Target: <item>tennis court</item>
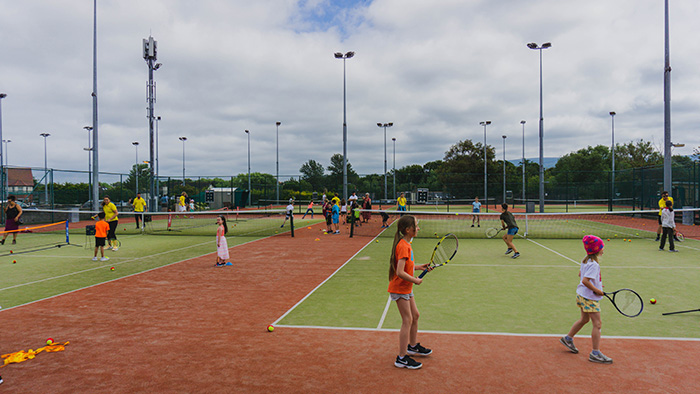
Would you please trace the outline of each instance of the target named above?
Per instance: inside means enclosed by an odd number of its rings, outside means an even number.
[[[449,391],[510,392],[538,391],[581,392],[587,382],[571,382],[570,370],[589,371],[599,376],[599,387],[606,391],[690,392],[698,386],[687,372],[697,366],[699,313],[662,317],[661,312],[698,308],[693,302],[700,273],[696,263],[700,247],[692,236],[679,246],[680,254],[660,253],[657,244],[641,236],[628,241],[610,239],[601,265],[606,288],[630,287],[660,303],[646,306],[640,317],[632,319],[618,315],[610,305],[603,304],[603,348],[616,362],[608,367],[587,362],[586,357],[569,354],[556,340],[579,315],[573,299],[582,247],[577,239],[516,239],[522,256],[515,261],[504,255],[503,241],[483,238],[486,222],[471,237],[463,236],[456,260],[427,275],[424,284],[414,288],[421,313],[421,341],[435,349],[421,371],[410,372],[392,367],[399,321],[395,306],[387,303],[387,265],[392,227],[379,237],[378,218],[373,217],[362,233],[350,239],[342,226],[340,236],[323,234],[319,222],[298,222],[294,238],[283,228],[269,235],[229,237],[234,267],[213,268],[214,236],[139,234],[122,227],[122,248],[105,264],[91,262],[92,250],[73,246],[27,253],[13,265],[5,256],[0,262],[0,319],[16,329],[2,330],[0,341],[7,352],[39,346],[48,337],[71,341],[65,352],[46,354],[20,364],[12,364],[0,371],[7,383],[22,382],[44,392],[72,392],[83,386],[98,392],[178,391],[219,392],[390,392],[395,378],[404,380],[419,392]],[[424,219],[423,238],[413,239],[417,262],[427,260],[437,239]],[[576,339],[579,348],[588,349],[587,326]],[[276,331],[268,334],[264,327],[278,320]],[[80,229],[73,229],[71,239],[80,239]]]

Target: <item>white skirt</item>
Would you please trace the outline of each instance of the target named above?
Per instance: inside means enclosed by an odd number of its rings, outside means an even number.
[[[222,236],[219,240],[217,248],[217,257],[218,257],[223,260],[227,260],[230,258],[229,253],[229,251],[226,238]]]

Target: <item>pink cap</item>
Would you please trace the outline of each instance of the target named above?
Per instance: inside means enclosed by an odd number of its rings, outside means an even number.
[[[588,255],[596,254],[600,252],[604,248],[604,244],[602,239],[596,236],[592,235],[587,235],[583,237],[583,241],[584,247]]]

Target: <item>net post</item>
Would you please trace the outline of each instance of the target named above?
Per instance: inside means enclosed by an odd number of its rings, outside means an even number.
[[[355,224],[354,211],[349,218],[350,222],[350,231],[349,238],[351,238],[353,237]]]
[[[290,215],[290,223],[291,233],[291,237],[294,237],[294,223],[293,212],[291,212]]]
[[[65,228],[66,244],[70,244],[69,239],[69,222],[67,219],[65,222]]]

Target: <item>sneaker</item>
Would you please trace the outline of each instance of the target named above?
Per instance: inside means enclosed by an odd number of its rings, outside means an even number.
[[[477,227],[480,227],[480,224],[477,224]]]
[[[407,353],[410,355],[419,355],[424,356],[432,354],[432,350],[424,347],[419,344],[421,343],[417,343],[416,346],[412,346],[409,344],[407,349]]]
[[[657,249],[660,251],[664,251],[664,249],[662,248]]]
[[[98,261],[98,259],[96,256],[92,258],[92,261]]]
[[[476,226],[474,225],[473,223],[471,226],[472,228]]]
[[[566,337],[561,337],[560,340],[561,343],[569,349],[572,353],[576,354],[579,352],[577,348],[575,346],[573,342],[573,339],[569,340],[566,339]]]
[[[1,239],[3,240],[0,240],[0,245],[4,245],[5,241],[5,239]]]
[[[4,383],[3,382],[3,380],[1,376],[0,377],[0,384]]]
[[[591,352],[589,356],[589,361],[599,363],[608,364],[612,364],[613,360],[610,358],[606,356],[601,352],[599,352],[596,354],[592,352]]]
[[[116,251],[120,250],[119,249],[118,247],[115,247],[111,250]]]
[[[281,225],[280,228],[283,228],[284,226],[285,225]]]
[[[509,247],[505,253],[507,255],[511,253],[512,251],[513,253],[513,249],[510,248]]]
[[[221,262],[217,262],[216,265],[216,267],[221,267],[225,266],[225,263]]]
[[[99,260],[102,261],[107,261],[110,259],[107,257],[103,257]]]
[[[12,244],[15,245],[16,244],[16,240],[13,239]]]
[[[407,355],[402,358],[401,359],[398,355],[394,364],[394,365],[399,368],[418,369],[422,367],[422,363],[416,361]]]
[[[670,249],[669,252],[678,252],[678,250],[674,249]]]
[[[106,248],[104,249],[108,250],[112,250],[113,248],[111,245]]]
[[[513,259],[515,259],[519,257],[521,255],[519,254],[521,253],[517,252],[512,256],[510,257]]]

